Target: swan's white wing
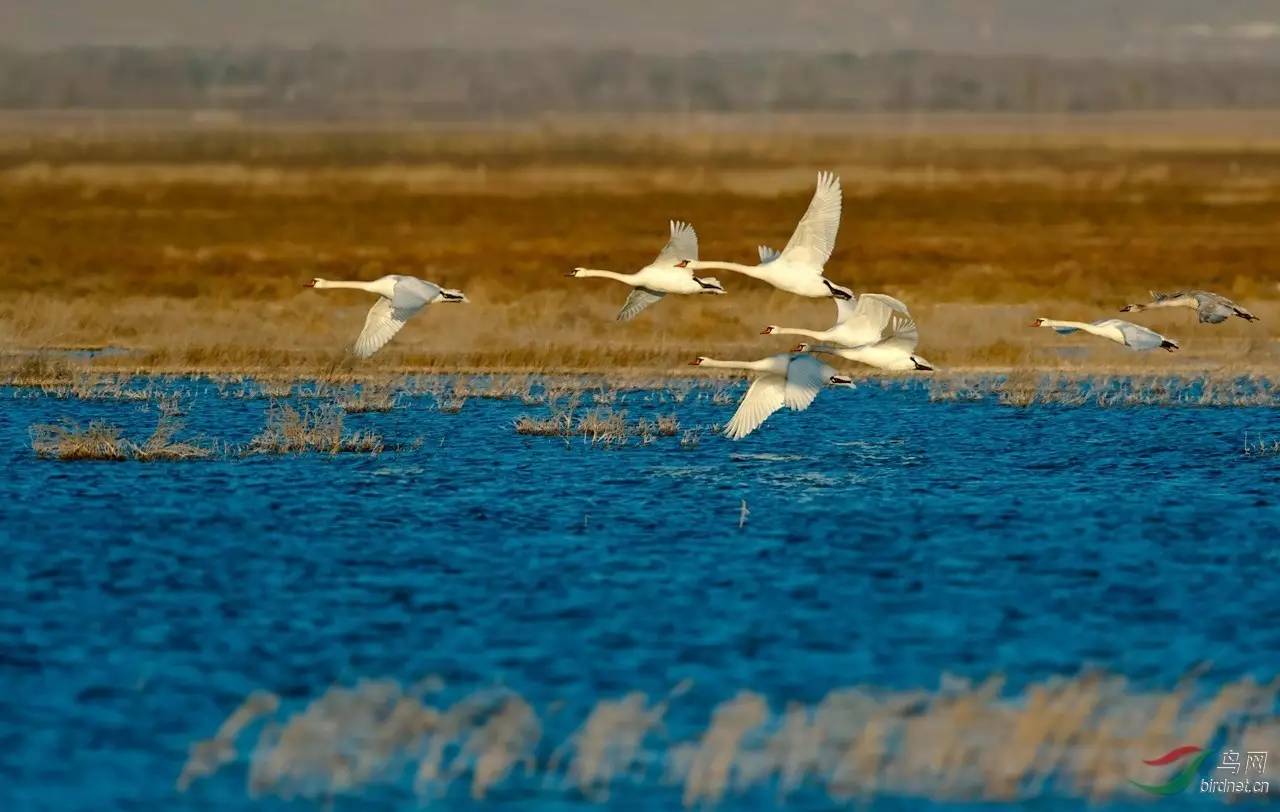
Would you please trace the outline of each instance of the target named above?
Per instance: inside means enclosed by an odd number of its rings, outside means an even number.
[[[910,353],[914,351],[919,342],[918,328],[904,303],[892,297],[882,294],[866,294],[858,298],[860,306],[865,301],[869,312],[875,313],[875,323],[879,326],[880,336],[878,340],[881,345],[901,347],[905,352]]]
[[[798,355],[793,358],[788,367],[785,398],[785,405],[793,410],[802,411],[808,408],[825,385],[830,375],[834,374],[834,370],[813,356],[807,355]]]
[[[398,277],[393,289],[393,296],[391,303],[396,309],[409,309],[414,312],[422,307],[435,301],[440,294],[442,289],[437,285],[415,277],[402,275]]]
[[[856,297],[852,299],[843,299],[832,297],[837,309],[837,317],[834,326],[839,326],[848,322],[858,314],[858,305],[863,297]]]
[[[759,245],[757,249],[760,261],[759,264],[764,265],[776,260],[782,253],[766,245]]]
[[[784,405],[787,387],[787,380],[779,375],[764,374],[754,380],[724,431],[725,436],[735,440],[743,438],[754,431],[771,415]]]
[[[663,293],[644,288],[637,287],[630,293],[617,317],[618,321],[626,321],[633,318],[642,311],[663,297]]]
[[[388,343],[391,339],[404,325],[410,317],[420,310],[422,306],[401,308],[393,306],[392,302],[385,298],[379,298],[369,311],[362,331],[354,344],[353,353],[360,358],[368,358]]]
[[[841,342],[847,346],[890,345],[901,347],[908,353],[913,352],[919,341],[918,329],[905,304],[895,298],[882,294],[863,294],[853,303],[836,300],[838,315],[836,326],[841,328]]]
[[[821,267],[826,263],[833,251],[841,217],[842,193],[839,179],[833,173],[825,172],[818,175],[817,187],[808,208],[782,252],[783,256],[789,261]]]
[[[670,224],[670,238],[658,255],[654,264],[672,263],[685,259],[696,260],[698,256],[698,245],[696,233],[692,226],[688,223],[672,220]]]
[[[1145,327],[1126,321],[1115,319],[1107,319],[1093,322],[1094,325],[1112,327],[1120,331],[1123,336],[1125,345],[1136,350],[1143,350],[1159,348],[1165,340],[1161,335]]]

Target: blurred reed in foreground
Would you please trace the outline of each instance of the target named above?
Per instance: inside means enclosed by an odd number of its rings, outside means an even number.
[[[977,684],[946,677],[937,691],[901,691],[856,687],[834,690],[812,707],[793,702],[777,709],[761,694],[746,690],[706,711],[704,729],[673,739],[671,714],[687,685],[659,698],[636,692],[596,702],[564,740],[554,741],[549,729],[566,721],[509,690],[485,690],[442,705],[430,699],[442,686],[433,678],[409,687],[387,679],[333,687],[303,706],[287,706],[265,691],[250,695],[211,738],[194,744],[176,786],[185,792],[233,762],[246,769],[249,795],[316,799],[355,794],[378,785],[411,785],[424,801],[463,789],[476,799],[504,786],[574,794],[601,802],[620,792],[676,791],[688,808],[763,789],[779,799],[801,791],[820,791],[835,799],[908,798],[1019,803],[1046,796],[1097,801],[1136,793],[1128,779],[1149,781],[1160,772],[1142,762],[1184,743],[1223,744],[1237,750],[1280,752],[1279,679],[1263,685],[1246,678],[1211,690],[1190,679],[1170,691],[1144,690],[1115,675],[1089,673],[1034,683],[1007,695],[1001,677]]]

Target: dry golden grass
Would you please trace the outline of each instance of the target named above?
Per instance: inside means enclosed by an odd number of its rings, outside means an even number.
[[[344,411],[337,407],[298,410],[288,405],[273,403],[268,411],[265,425],[259,434],[251,440],[245,450],[246,454],[290,454],[314,452],[334,454],[343,453],[381,453],[384,449],[383,439],[376,434],[364,432],[344,433]]]
[[[257,692],[235,709],[213,738],[195,743],[176,784],[183,791],[241,755],[249,761],[249,792],[256,796],[326,799],[380,785],[412,784],[423,802],[445,794],[456,781],[479,799],[508,780],[534,781],[545,791],[579,792],[588,799],[607,802],[611,789],[679,788],[686,807],[704,807],[755,788],[774,787],[781,799],[804,786],[818,789],[837,799],[903,798],[1020,803],[1043,795],[1096,802],[1139,794],[1127,781],[1159,782],[1161,773],[1141,762],[1181,744],[1224,740],[1235,749],[1276,752],[1280,747],[1280,724],[1274,711],[1280,681],[1260,684],[1248,678],[1207,690],[1190,678],[1172,690],[1146,690],[1100,672],[1031,683],[1018,694],[1008,694],[1000,677],[977,683],[946,677],[936,691],[852,687],[834,690],[812,707],[793,702],[776,710],[763,695],[746,690],[708,710],[704,730],[675,739],[664,724],[669,708],[687,692],[686,684],[657,699],[638,692],[597,702],[565,742],[548,742],[538,709],[517,694],[499,689],[481,691],[444,706],[431,699],[442,685],[433,678],[413,687],[382,679],[332,687],[305,707],[281,716],[275,695]],[[255,743],[245,730],[265,716]],[[546,718],[563,724],[550,708]]]
[[[30,430],[33,450],[39,457],[69,461],[92,460],[122,461],[129,458],[127,442],[122,439],[120,428],[96,421],[83,428],[75,423],[53,424],[40,424],[32,426]]]
[[[930,130],[926,119],[907,137],[829,127],[797,126],[736,131],[712,124],[626,132],[589,122],[576,127],[341,133],[290,131],[199,133],[133,131],[102,137],[0,132],[0,378],[37,382],[73,361],[30,355],[51,348],[122,347],[132,351],[74,363],[115,371],[268,373],[282,380],[323,377],[336,380],[419,371],[675,371],[694,354],[752,358],[788,348],[788,341],[757,336],[764,322],[825,328],[835,312],[828,300],[801,300],[726,272],[727,297],[670,297],[629,324],[613,321],[627,290],[609,281],[565,279],[564,270],[582,264],[630,271],[648,262],[662,244],[669,218],[687,218],[698,228],[703,257],[750,261],[757,243],[783,245],[806,203],[817,169],[835,169],[845,180],[844,220],[828,273],[862,291],[884,291],[908,301],[921,327],[920,353],[944,369],[1280,370],[1280,351],[1271,326],[1279,322],[1280,145],[1221,136],[1177,138],[1148,129],[1111,137],[1030,133]],[[1258,324],[1197,325],[1191,312],[1142,314],[1137,319],[1182,341],[1183,352],[1158,358],[1028,327],[1035,315],[1084,320],[1110,315],[1148,290],[1201,286],[1241,300],[1264,319]],[[309,277],[368,278],[397,271],[466,289],[474,304],[434,308],[410,323],[383,352],[363,364],[343,353],[360,329],[370,300],[358,292],[303,290]]]
[[[216,450],[196,442],[177,441],[173,438],[182,428],[182,423],[172,415],[163,412],[151,436],[141,444],[125,439],[118,427],[98,421],[91,422],[86,428],[72,422],[57,424],[37,424],[30,428],[33,449],[38,457],[66,461],[102,460],[107,461],[137,460],[144,462],[199,460],[215,457]]]

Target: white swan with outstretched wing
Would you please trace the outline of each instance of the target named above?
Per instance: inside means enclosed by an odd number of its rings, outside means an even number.
[[[375,294],[380,297],[368,311],[363,329],[352,347],[353,354],[362,359],[367,359],[387,344],[404,326],[410,318],[429,305],[439,302],[469,302],[463,291],[443,287],[415,277],[403,275],[386,275],[370,282],[350,281],[333,281],[317,278],[310,281],[304,286],[319,289],[356,289]]]
[[[764,245],[757,246],[759,264],[751,265],[716,260],[700,261],[690,257],[682,266],[694,270],[719,268],[759,279],[779,289],[801,296],[817,298],[853,299],[853,290],[833,282],[825,276],[825,266],[833,253],[840,223],[842,207],[842,188],[838,176],[830,172],[821,172],[808,207],[793,232],[787,244],[780,252]]]
[[[669,294],[723,294],[725,290],[718,280],[710,277],[699,278],[681,265],[690,257],[697,258],[698,246],[696,233],[690,224],[672,220],[670,224],[670,235],[668,241],[659,252],[653,262],[636,272],[629,274],[579,267],[566,275],[578,278],[609,278],[634,287],[617,316],[618,321],[628,321]]]
[[[809,408],[823,387],[829,385],[853,388],[852,380],[837,374],[836,370],[808,354],[778,354],[756,361],[723,361],[700,356],[690,363],[696,366],[746,370],[757,374],[724,431],[725,436],[736,441],[756,431],[772,414],[785,407],[798,412]]]

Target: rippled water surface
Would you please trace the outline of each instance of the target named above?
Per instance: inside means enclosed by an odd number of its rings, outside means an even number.
[[[404,397],[392,412],[350,415],[346,427],[376,431],[402,449],[377,455],[236,456],[186,463],[58,462],[34,458],[28,426],[65,418],[112,421],[133,438],[146,438],[157,419],[146,403],[52,399],[26,390],[0,390],[0,517],[0,680],[0,807],[7,809],[157,809],[322,808],[323,800],[254,795],[245,780],[255,734],[246,734],[235,759],[182,793],[175,786],[191,745],[210,736],[248,693],[263,688],[295,711],[333,685],[386,677],[408,684],[429,675],[464,693],[499,685],[517,692],[547,720],[542,759],[595,701],[637,690],[658,698],[685,684],[671,704],[666,736],[697,737],[717,704],[746,689],[780,708],[791,700],[813,704],[843,686],[936,690],[945,674],[978,679],[1004,673],[1011,696],[1033,682],[1098,666],[1148,690],[1169,690],[1190,668],[1209,661],[1208,683],[1279,673],[1280,456],[1242,456],[1244,435],[1280,437],[1280,416],[1270,409],[1002,407],[993,403],[930,403],[924,387],[884,388],[823,392],[809,413],[776,415],[760,432],[736,444],[706,432],[692,448],[671,437],[613,448],[514,433],[513,419],[544,408],[473,397],[458,414],[440,413],[429,396]],[[243,444],[260,429],[268,400],[221,397],[208,383],[180,382],[188,410],[184,434]],[[435,801],[459,808],[540,804],[547,808],[595,808],[600,800],[528,782],[473,802],[463,787]],[[652,393],[632,392],[613,406],[637,417],[676,413],[684,427],[724,422],[732,409],[703,395],[668,404]],[[336,809],[413,809],[422,803],[405,779],[333,798]],[[641,810],[679,807],[680,790],[639,787],[612,799]],[[724,798],[722,808],[771,806],[778,796],[766,790]],[[821,808],[837,803],[824,794],[799,792],[792,808]],[[925,800],[880,797],[885,808],[919,809]]]

